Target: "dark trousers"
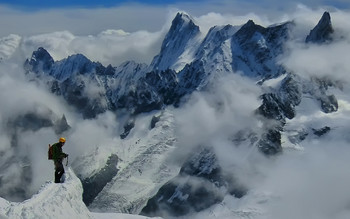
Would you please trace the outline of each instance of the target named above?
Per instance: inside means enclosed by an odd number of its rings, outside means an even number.
[[[54,161],[55,167],[55,183],[59,183],[61,182],[61,178],[64,173],[65,173],[64,168],[62,162],[62,160],[57,160],[59,161]]]

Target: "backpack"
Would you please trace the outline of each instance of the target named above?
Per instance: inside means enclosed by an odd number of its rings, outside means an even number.
[[[53,146],[49,144],[48,153],[48,160],[52,160],[53,158]]]

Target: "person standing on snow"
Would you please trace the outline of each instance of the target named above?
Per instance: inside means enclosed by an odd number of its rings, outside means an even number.
[[[66,139],[62,137],[61,137],[58,142],[52,145],[52,158],[54,162],[55,168],[55,183],[61,183],[61,178],[65,171],[62,163],[63,159],[68,157],[68,154],[62,152],[62,148],[64,145],[66,141]]]

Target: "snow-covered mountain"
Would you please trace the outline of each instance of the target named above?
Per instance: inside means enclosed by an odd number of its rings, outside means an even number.
[[[160,54],[155,57],[150,67],[143,64],[128,62],[118,67],[105,67],[89,60],[81,54],[71,56],[66,59],[53,63],[53,59],[44,48],[39,48],[25,64],[26,71],[51,77],[47,82],[51,91],[64,97],[68,103],[73,105],[87,118],[92,118],[107,110],[127,109],[134,114],[160,109],[169,104],[178,104],[181,97],[194,91],[203,89],[209,83],[218,77],[238,71],[246,76],[258,79],[275,77],[285,72],[283,68],[277,63],[278,56],[283,52],[283,45],[288,39],[288,31],[294,26],[290,22],[266,28],[257,25],[251,20],[241,27],[234,27],[230,25],[222,27],[213,27],[203,40],[199,28],[186,13],[178,13],[173,21],[169,31],[163,42]]]
[[[184,66],[189,63],[192,56],[193,51],[195,51],[194,46],[198,40],[197,38],[200,37],[200,31],[199,26],[196,25],[193,20],[188,14],[182,13],[178,13],[172,22],[172,25],[163,42],[161,49],[160,54],[155,57],[154,58],[151,64],[152,69],[155,70],[177,69],[181,70]]]
[[[63,205],[72,205],[72,201],[77,202],[80,207],[71,209],[71,215],[82,213],[87,217],[95,217],[82,204],[80,194],[91,212],[119,212],[167,217],[172,216],[199,217],[209,215],[221,218],[269,218],[264,205],[276,204],[276,197],[264,192],[260,167],[278,171],[274,165],[283,153],[301,151],[313,142],[317,142],[326,135],[336,138],[344,134],[347,126],[338,127],[340,117],[345,118],[350,108],[346,82],[297,72],[285,65],[282,59],[292,51],[289,46],[296,23],[291,21],[264,27],[251,20],[240,26],[226,25],[213,27],[205,34],[201,32],[200,27],[190,15],[182,12],[176,15],[157,55],[150,65],[129,61],[115,67],[90,60],[82,54],[73,55],[56,62],[45,48],[38,48],[24,64],[25,76],[30,83],[44,85],[47,91],[63,99],[85,121],[94,121],[112,112],[121,127],[113,127],[113,141],[78,154],[71,166],[82,183],[83,192],[71,169],[67,174],[67,183],[58,186],[48,183],[39,194],[25,202],[16,204],[1,200],[1,207],[7,217],[27,214],[28,203],[41,201],[44,193],[57,193],[63,190],[74,190],[72,199],[64,198]],[[60,115],[49,109],[41,109],[16,117],[7,124],[13,139],[12,148],[20,147],[16,141],[18,129],[34,132],[42,128],[54,129],[57,134],[71,135],[71,125],[64,115]],[[333,43],[333,30],[329,12],[325,12],[317,25],[305,37],[303,46],[310,47]],[[31,175],[21,175],[22,181],[4,191],[0,179],[1,195],[5,196],[33,180]],[[9,179],[15,176],[3,174],[18,158],[8,155],[1,163],[0,173]],[[9,49],[18,41],[14,40],[6,44]],[[22,198],[26,197],[26,191],[18,191]],[[33,214],[45,217],[44,213],[40,215],[34,208]],[[27,170],[31,171],[31,165],[26,163]],[[245,116],[243,121],[237,117],[241,115]],[[65,214],[55,211],[59,217]]]

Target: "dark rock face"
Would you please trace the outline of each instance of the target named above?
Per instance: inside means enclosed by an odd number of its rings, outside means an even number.
[[[338,101],[334,95],[328,95],[327,93],[328,87],[337,86],[335,83],[325,78],[319,78],[303,79],[296,75],[289,73],[282,81],[280,87],[274,92],[270,93],[266,93],[261,96],[262,101],[262,105],[257,109],[257,113],[268,119],[276,121],[275,127],[270,128],[262,135],[258,145],[260,150],[266,154],[274,154],[282,151],[281,142],[280,137],[281,139],[280,131],[283,131],[283,126],[284,128],[286,118],[291,119],[295,118],[295,107],[300,104],[303,94],[311,95],[313,99],[319,101],[321,110],[326,113],[336,112],[338,109]],[[290,138],[291,142],[299,143],[300,141],[304,140],[309,133],[305,131],[301,131],[298,135]]]
[[[169,69],[164,71],[152,71],[147,73],[136,82],[136,88],[129,92],[121,96],[118,100],[118,108],[127,108],[134,115],[145,112],[149,112],[154,110],[158,110],[162,109],[166,105],[170,105],[178,102],[181,97],[182,96],[177,93],[178,85],[176,73],[172,70]]]
[[[281,129],[278,127],[277,127],[273,129],[270,129],[265,133],[257,144],[260,151],[267,155],[274,155],[282,151],[281,142],[281,132],[280,134]]]
[[[303,92],[302,85],[300,78],[293,74],[289,74],[282,80],[281,85],[277,91],[273,93],[267,93],[262,95],[262,104],[257,110],[257,114],[261,115],[266,118],[272,120],[276,121],[275,127],[268,128],[266,132],[262,136],[258,143],[258,147],[264,154],[271,155],[278,153],[282,151],[281,142],[281,136],[280,132],[283,131],[283,127],[285,123],[286,118],[291,119],[295,117],[295,107],[300,104]]]
[[[312,129],[314,134],[320,137],[321,136],[327,133],[331,130],[331,128],[327,126],[324,127],[319,129]]]
[[[178,74],[179,80],[179,95],[181,96],[183,95],[192,93],[201,83],[205,78],[205,76],[203,66],[203,62],[199,60],[197,60],[190,64],[185,66],[183,70]]]
[[[132,129],[133,127],[134,129],[135,124],[135,120],[134,118],[130,118],[126,123],[124,126],[124,131],[120,136],[121,139],[125,139],[129,134]]]
[[[194,153],[183,165],[178,176],[163,186],[153,198],[149,199],[148,203],[143,209],[141,213],[142,215],[167,217],[172,216],[182,216],[192,212],[198,212],[222,201],[225,194],[222,189],[224,186],[229,193],[238,197],[242,197],[245,193],[245,189],[237,184],[233,179],[225,175],[218,163],[216,156],[210,149],[202,148],[199,153]]]
[[[162,116],[153,116],[150,124],[150,129],[151,129],[155,128],[156,124],[160,121],[160,117]]]
[[[302,91],[302,86],[300,82],[300,80],[296,75],[292,74],[288,74],[283,80],[279,89],[276,94],[277,95],[276,99],[276,103],[279,109],[278,108],[278,113],[277,120],[283,120],[286,118],[290,119],[294,118],[295,114],[295,109],[294,111],[295,106],[299,105],[301,101]],[[272,117],[268,117],[266,118],[270,118]]]
[[[279,89],[278,92],[282,101],[283,101],[285,106],[284,108],[293,108],[298,105],[300,104],[303,90],[301,80],[297,75],[293,74],[288,74],[283,80]],[[291,119],[295,116],[290,114],[292,113],[285,113],[286,117],[290,119]],[[291,109],[287,110],[290,111]]]
[[[306,38],[306,43],[322,43],[331,41],[332,37],[331,36],[334,31],[333,26],[332,28],[331,18],[329,12],[324,12],[323,16],[315,27],[315,28],[311,30],[309,35]]]
[[[282,104],[279,99],[277,95],[272,93],[268,93],[270,94],[263,94],[261,98],[262,98],[263,103],[262,104],[258,109],[258,112],[265,117],[270,119],[281,120],[284,118],[284,112],[282,109]]]
[[[99,194],[107,183],[111,181],[114,176],[118,173],[118,169],[116,167],[118,163],[118,156],[114,154],[113,154],[111,155],[110,155],[106,163],[105,167],[102,168],[99,172],[94,175],[90,177],[85,179],[80,179],[82,180],[83,190],[83,199],[84,203],[88,206],[92,203],[93,199]]]
[[[120,97],[117,102],[119,106],[123,106],[121,108],[125,108],[129,110],[133,116],[144,112],[149,112],[153,110],[157,110],[161,109],[162,105],[162,102],[159,96],[151,89],[147,83],[144,83],[144,81],[140,81],[137,85],[136,89]]]
[[[42,72],[46,72],[49,71],[54,63],[54,61],[50,54],[43,48],[41,47],[37,49],[39,50],[33,52],[32,57],[30,60],[26,60],[24,66],[26,70],[34,72],[38,74]]]
[[[330,96],[325,96],[321,99],[320,99],[322,111],[326,113],[330,113],[335,112],[338,110],[338,102],[335,96],[333,95],[328,95]]]
[[[150,87],[152,87],[161,99],[162,103],[162,105],[170,105],[174,103],[178,102],[181,97],[177,92],[179,83],[177,80],[177,76],[176,72],[170,69],[168,69],[164,71],[153,71],[146,74],[145,79],[145,80]]]
[[[260,78],[268,79],[286,73],[283,67],[278,65],[276,61],[276,57],[283,52],[283,46],[289,37],[289,30],[295,25],[291,22],[289,22],[271,27],[266,28],[256,24],[250,19],[241,29],[237,31],[232,38],[232,50],[233,60],[232,65],[234,70],[239,71],[243,71],[245,75],[255,78]]]

